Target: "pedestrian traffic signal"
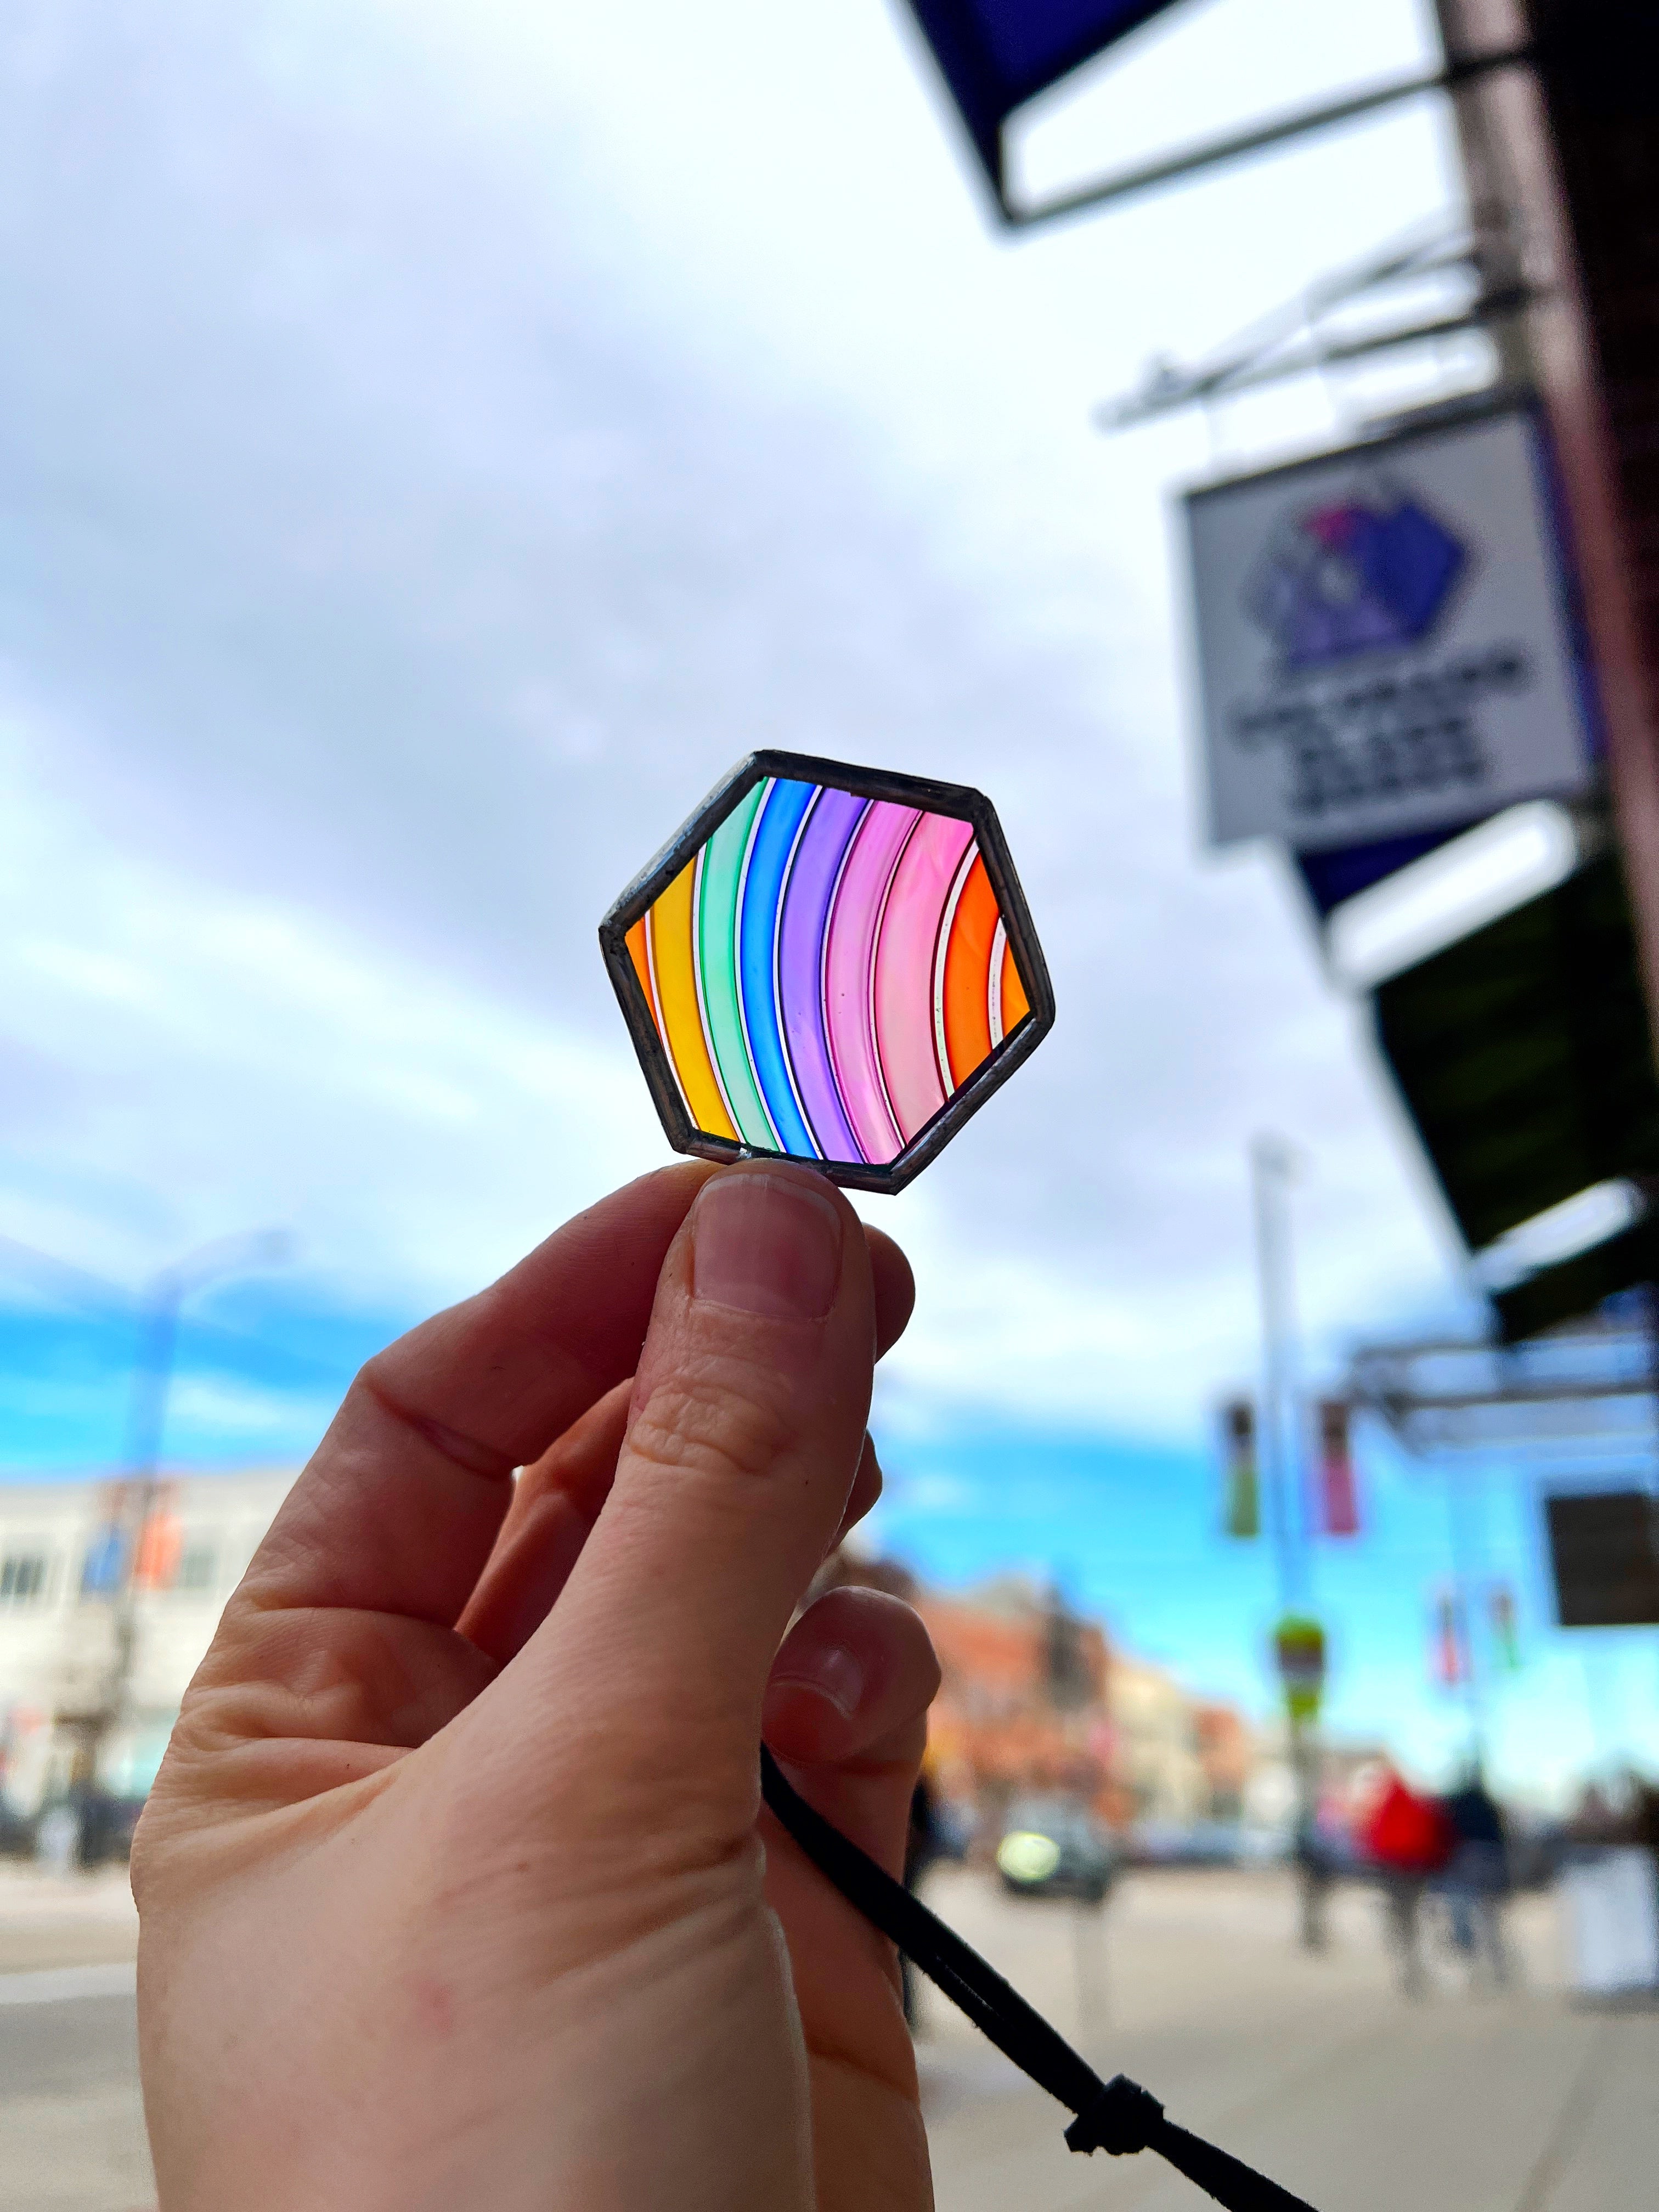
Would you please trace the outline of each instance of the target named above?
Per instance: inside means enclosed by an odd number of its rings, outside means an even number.
[[[1318,1455],[1317,1468],[1319,1523],[1324,1534],[1333,1537],[1355,1537],[1359,1532],[1357,1486],[1350,1440],[1350,1407],[1343,1401],[1324,1401],[1318,1405]]]
[[[1298,1723],[1316,1718],[1322,1698],[1327,1662],[1326,1637],[1322,1626],[1310,1617],[1291,1615],[1282,1618],[1275,1632],[1275,1656],[1291,1719]]]
[[[1260,1534],[1260,1491],[1255,1407],[1249,1400],[1230,1401],[1222,1409],[1224,1467],[1224,1527],[1229,1537],[1252,1540]]]

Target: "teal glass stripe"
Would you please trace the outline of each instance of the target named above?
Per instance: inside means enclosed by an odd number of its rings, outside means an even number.
[[[750,793],[713,835],[703,849],[698,906],[700,977],[708,1040],[735,1124],[744,1143],[769,1152],[782,1149],[762,1101],[746,1048],[738,998],[736,939],[739,885],[751,827],[769,786],[763,783]]]

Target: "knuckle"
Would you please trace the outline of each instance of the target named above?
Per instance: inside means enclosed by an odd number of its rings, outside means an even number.
[[[797,1426],[784,1407],[748,1383],[740,1388],[715,1373],[667,1377],[655,1384],[635,1414],[629,1434],[629,1447],[635,1456],[678,1474],[720,1480],[751,1480],[771,1474],[797,1442]]]

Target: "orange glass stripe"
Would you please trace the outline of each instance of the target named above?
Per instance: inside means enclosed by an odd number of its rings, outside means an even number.
[[[1006,1038],[1030,1012],[1029,1000],[1013,959],[1012,948],[1005,942],[1001,973],[1001,992],[1000,1001],[1003,1034]]]
[[[988,987],[992,945],[1000,917],[997,904],[981,859],[976,855],[958,900],[946,951],[943,998],[945,1042],[952,1085],[958,1089],[992,1049],[988,1015]]]
[[[647,946],[647,925],[645,917],[641,917],[628,932],[626,938],[627,945],[647,1006],[651,1008],[653,1024],[659,1027],[649,969],[649,957]]]

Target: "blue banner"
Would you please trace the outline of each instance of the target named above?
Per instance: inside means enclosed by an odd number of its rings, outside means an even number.
[[[1001,134],[1003,124],[1014,110],[1172,4],[1174,0],[911,0],[911,7],[939,67],[1000,204],[1005,203]]]

